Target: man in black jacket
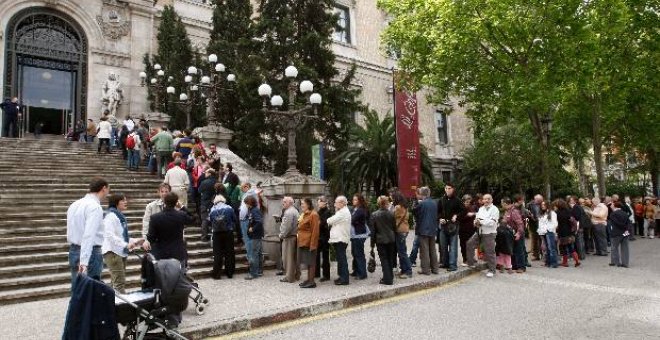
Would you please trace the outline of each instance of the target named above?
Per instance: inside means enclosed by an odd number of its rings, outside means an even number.
[[[18,97],[14,97],[10,100],[8,97],[2,104],[1,102],[0,107],[4,113],[3,132],[2,136],[9,137],[18,138],[18,126],[17,121],[21,114],[21,106],[18,102]]]
[[[380,196],[377,201],[379,209],[372,214],[369,225],[371,232],[371,247],[376,246],[380,260],[383,273],[383,277],[380,281],[380,284],[389,285],[393,285],[393,270],[395,267],[397,251],[395,240],[396,227],[396,223],[393,212],[388,211],[389,199],[385,196]]]
[[[458,239],[458,230],[457,217],[465,207],[455,193],[455,188],[450,182],[445,185],[445,195],[438,201],[438,215],[440,226],[438,241],[440,245],[440,264],[449,271],[457,271]]]
[[[316,271],[316,278],[321,277],[321,282],[330,280],[330,247],[329,243],[330,233],[330,228],[328,225],[327,220],[332,214],[327,204],[328,200],[325,196],[320,196],[317,201],[318,207],[318,213],[320,220],[320,232],[318,248],[316,259],[316,268],[322,268]]]
[[[200,212],[202,241],[210,241],[209,231],[210,227],[210,222],[208,218],[210,209],[213,205],[213,201],[216,195],[215,185],[217,182],[217,174],[215,170],[209,167],[204,173],[204,179],[200,183],[198,190],[200,195]]]
[[[150,220],[147,240],[152,244],[152,251],[157,260],[173,258],[179,260],[184,268],[186,267],[187,257],[187,252],[183,235],[183,231],[186,226],[195,222],[193,218],[182,206],[176,193],[168,193],[164,199],[164,208],[162,212],[152,215]]]

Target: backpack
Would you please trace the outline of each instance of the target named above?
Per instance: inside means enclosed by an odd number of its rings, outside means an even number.
[[[211,220],[211,226],[212,232],[216,232],[229,231],[227,227],[227,224],[225,220],[225,215],[219,213],[216,217]]]
[[[134,148],[136,144],[134,136],[134,134],[130,134],[127,138],[125,144],[127,149],[134,149]]]

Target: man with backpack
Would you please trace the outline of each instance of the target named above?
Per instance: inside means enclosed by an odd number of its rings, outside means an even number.
[[[214,204],[209,214],[209,219],[211,224],[213,251],[213,267],[211,275],[213,279],[218,280],[221,278],[221,272],[224,264],[224,270],[225,274],[228,278],[232,278],[235,270],[235,259],[233,234],[235,222],[235,215],[233,209],[227,203],[223,195],[217,195],[214,200]]]
[[[127,166],[128,170],[133,170],[137,171],[139,166],[140,158],[140,150],[142,142],[136,128],[127,136],[125,144],[127,152]]]

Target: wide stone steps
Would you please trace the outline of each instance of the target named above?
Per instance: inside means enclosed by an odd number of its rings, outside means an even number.
[[[147,173],[142,163],[139,171],[127,171],[119,149],[109,155],[96,153],[97,144],[88,144],[58,140],[21,140],[0,138],[0,305],[41,299],[68,296],[70,287],[70,275],[66,237],[66,212],[70,204],[86,194],[90,179],[99,176],[105,178],[110,184],[111,193],[124,193],[128,198],[129,209],[125,212],[131,237],[141,237],[142,219],[146,205],[157,198],[157,188],[161,180]],[[200,226],[191,226],[185,230],[189,258],[190,274],[195,278],[207,277],[212,267],[212,250],[209,242],[201,242]],[[135,256],[128,256],[128,287],[139,286],[139,262]],[[237,272],[244,272],[247,268],[244,249],[236,246],[237,260]],[[102,200],[102,207],[107,208],[107,200]],[[190,209],[194,209],[194,203],[189,201]],[[108,272],[103,277],[109,282]]]

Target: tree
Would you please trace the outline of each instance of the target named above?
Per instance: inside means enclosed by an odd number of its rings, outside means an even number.
[[[146,55],[144,59],[145,68],[149,79],[156,77],[156,73],[153,67],[154,63],[160,64],[167,77],[171,77],[166,86],[172,86],[176,89],[177,93],[186,91],[186,86],[184,80],[184,73],[187,68],[195,63],[195,55],[193,51],[191,42],[187,34],[185,27],[173,6],[166,5],[162,13],[157,35],[158,46],[157,55],[151,57]],[[190,109],[195,127],[204,121],[204,109],[199,98],[195,98],[197,105],[187,108],[179,106],[169,101],[165,88],[155,89],[149,88],[148,95],[151,110],[157,111],[161,109],[171,117],[171,127],[181,129],[186,126],[187,116],[186,109]],[[159,103],[155,103],[155,91],[158,91]]]
[[[331,0],[304,0],[298,1],[276,0],[261,0],[258,10],[259,15],[255,35],[260,42],[258,52],[252,57],[256,64],[256,69],[264,81],[272,86],[274,94],[282,95],[285,100],[285,109],[289,106],[286,88],[282,78],[284,69],[291,64],[299,69],[298,79],[312,81],[315,85],[314,91],[322,94],[323,102],[315,118],[307,120],[305,129],[311,133],[299,133],[296,140],[298,156],[298,168],[304,173],[311,173],[311,145],[323,141],[329,156],[346,148],[348,128],[352,114],[360,110],[361,106],[357,98],[359,91],[350,85],[354,75],[354,69],[342,76],[335,67],[335,57],[332,51],[331,34],[336,27],[337,17],[331,12],[335,2]],[[259,110],[251,110],[240,123],[253,127],[250,137],[257,141],[260,149],[251,151],[262,155],[261,164],[274,164],[275,173],[283,173],[286,168],[286,131],[277,123],[279,118],[265,115]],[[305,104],[305,96],[298,96],[299,104]],[[250,96],[257,96],[255,86]]]
[[[397,159],[395,125],[393,116],[388,114],[381,120],[376,112],[368,109],[364,114],[365,126],[353,125],[350,130],[349,137],[349,145],[346,151],[340,153],[331,163],[340,173],[339,179],[335,177],[331,184],[336,192],[341,193],[367,191],[373,192],[375,196],[387,193],[387,190],[397,185]],[[433,176],[431,162],[426,150],[422,147],[422,183],[433,184]]]

